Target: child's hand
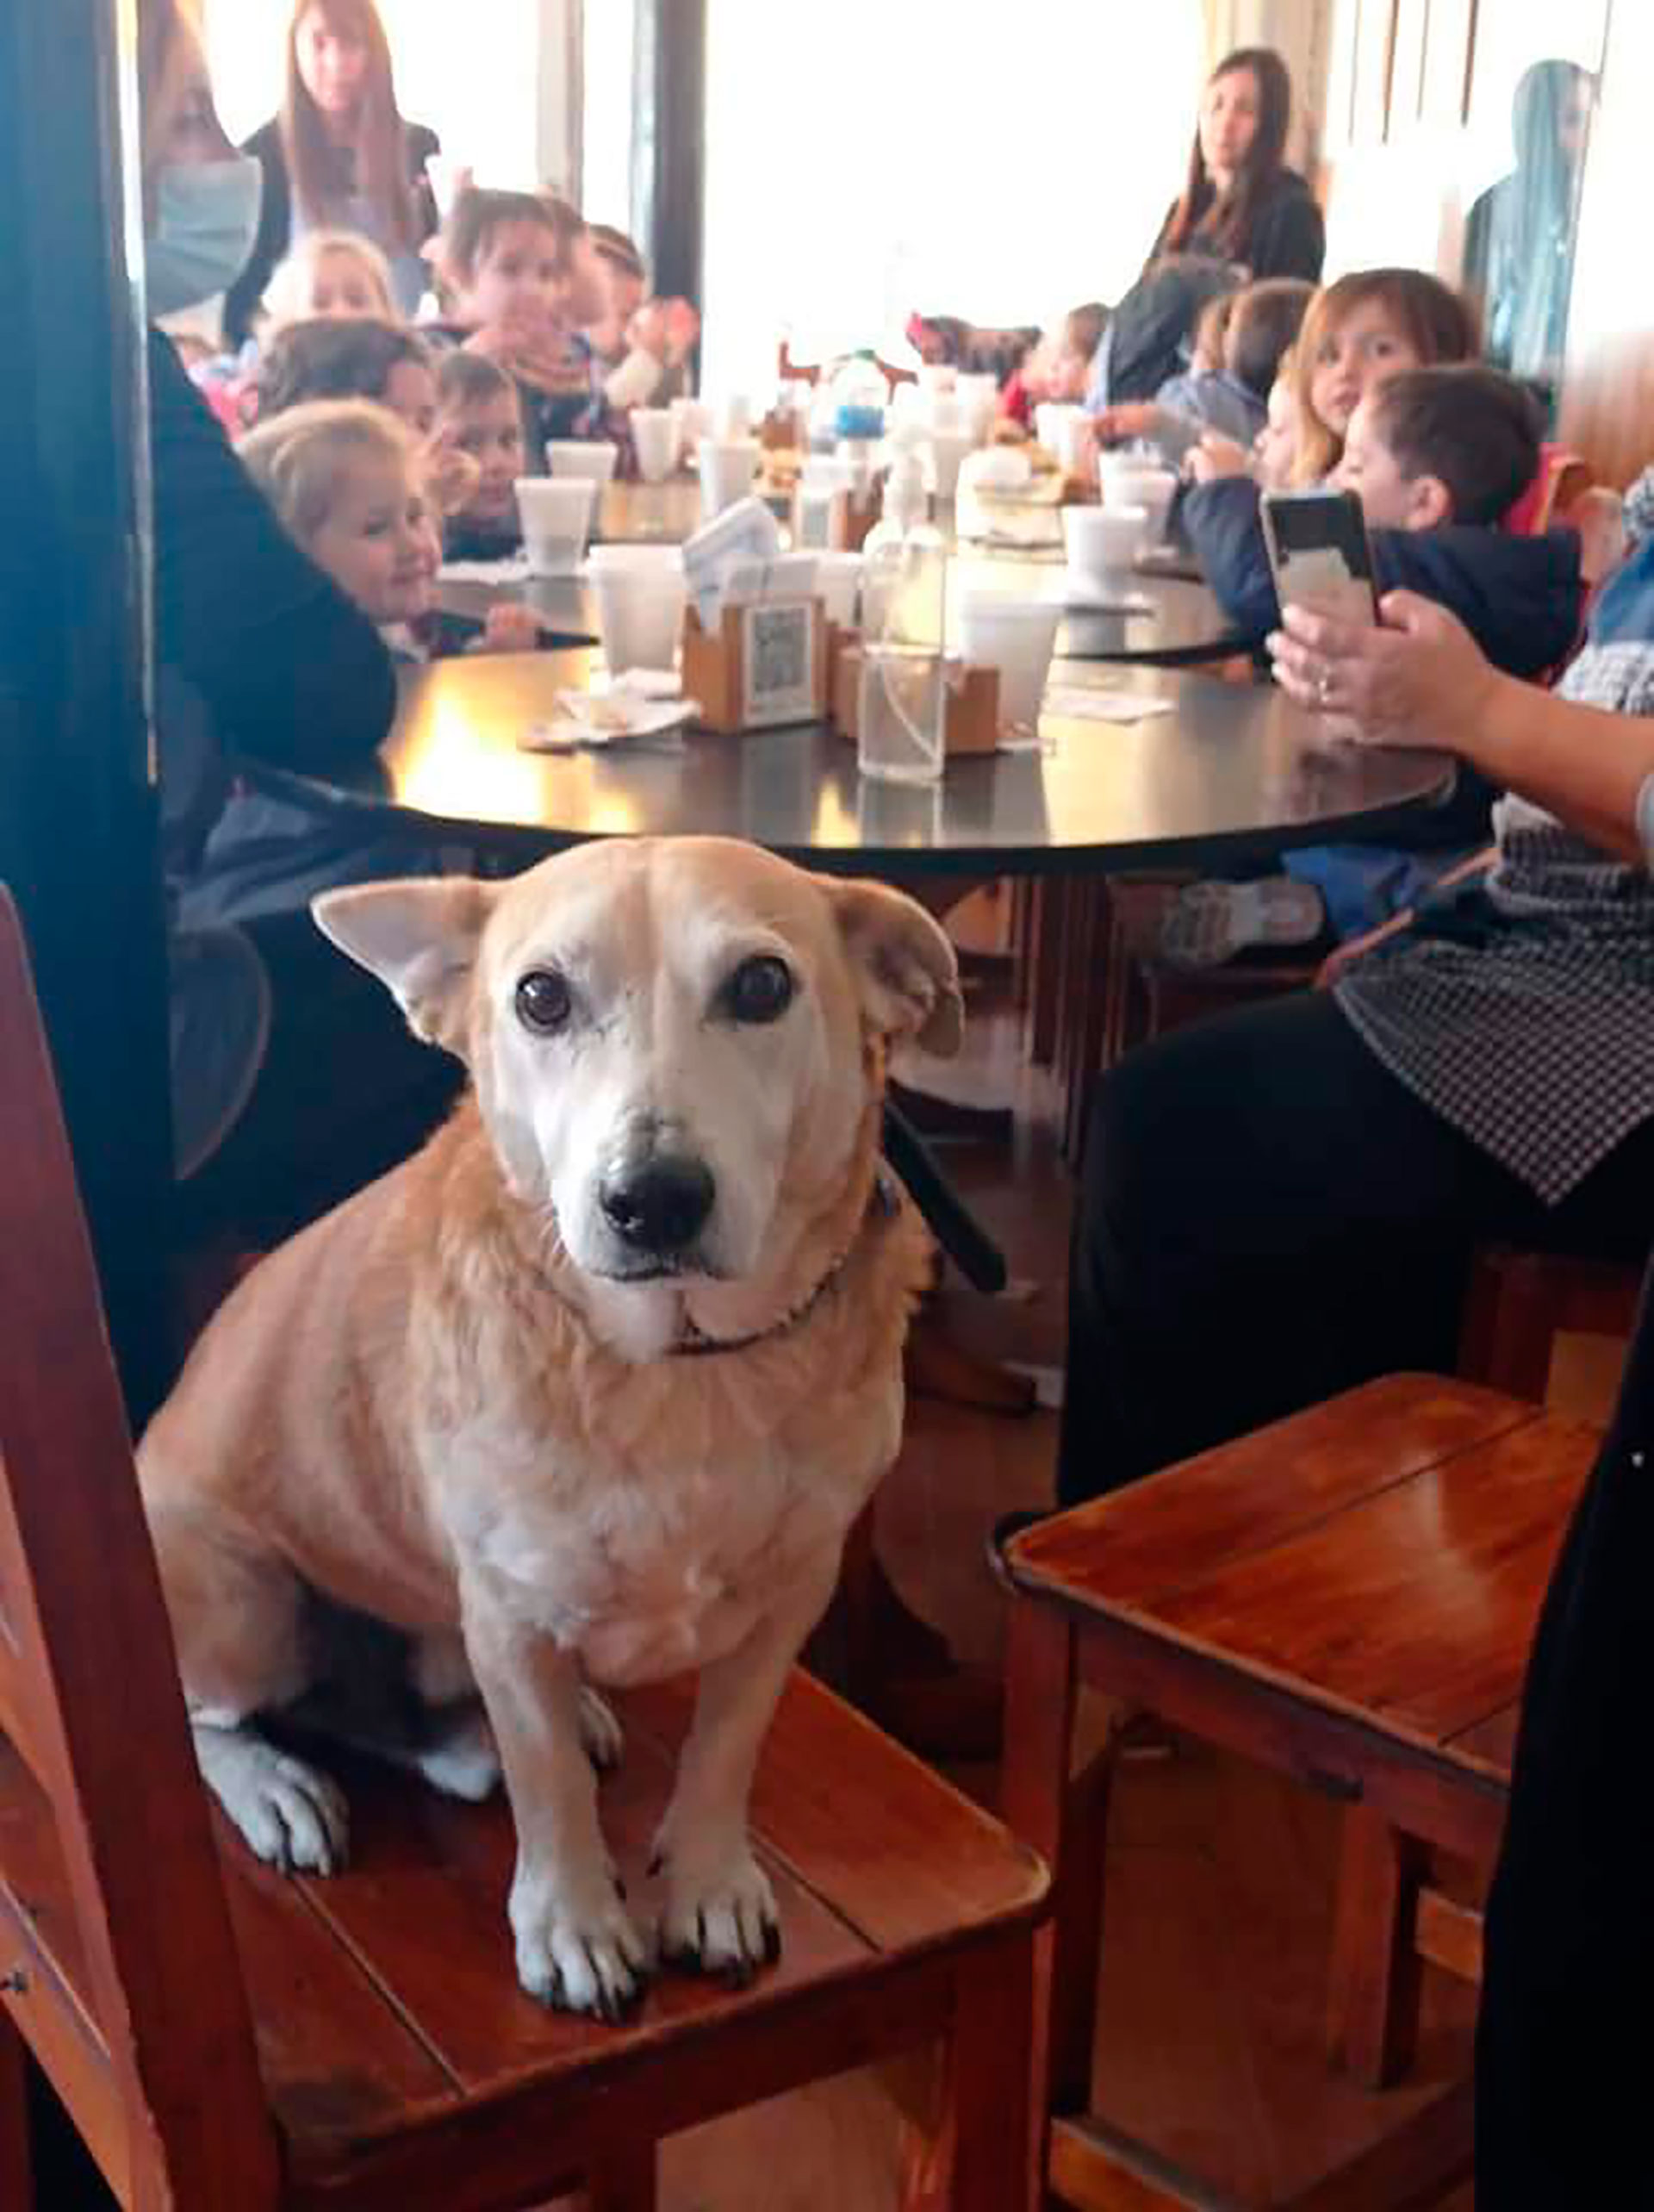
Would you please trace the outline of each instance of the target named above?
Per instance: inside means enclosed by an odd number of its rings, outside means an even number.
[[[1146,435],[1153,428],[1157,410],[1152,402],[1126,402],[1103,408],[1091,417],[1091,428],[1099,444]]]
[[[688,301],[675,296],[663,302],[667,326],[667,359],[675,365],[684,361],[698,341],[700,333],[700,320],[697,311]]]
[[[455,444],[450,433],[438,431],[426,449],[426,482],[427,495],[434,507],[444,518],[462,511],[474,496],[481,482],[482,469],[476,458]]]
[[[540,625],[532,610],[519,601],[497,603],[488,610],[482,635],[469,646],[467,651],[487,653],[513,653],[537,651],[541,642]]]
[[[1187,454],[1185,468],[1193,482],[1202,484],[1247,473],[1249,459],[1247,449],[1236,441],[1216,432],[1208,431]]]
[[[632,318],[626,333],[628,346],[648,353],[658,361],[664,361],[668,357],[668,322],[667,308],[662,302],[651,301],[640,307]]]

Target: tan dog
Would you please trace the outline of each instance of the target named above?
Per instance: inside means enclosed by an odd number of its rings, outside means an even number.
[[[878,1167],[886,1053],[898,1037],[954,1050],[961,1019],[952,948],[922,907],[881,886],[820,879],[733,840],[594,842],[498,886],[463,880],[384,883],[326,894],[314,910],[329,937],[389,985],[417,1032],[466,1059],[474,1094],[423,1151],[264,1260],[215,1317],[140,1447],[140,1467],[202,1774],[255,1852],[282,1865],[328,1872],[343,1856],[345,1806],[329,1779],[253,1731],[253,1717],[292,1705],[342,1668],[328,1627],[347,1615],[390,1626],[354,1642],[395,1645],[426,1723],[399,1747],[442,1788],[481,1797],[504,1772],[519,1843],[509,1910],[523,1985],[546,2000],[612,2016],[638,1992],[648,1954],[619,1894],[600,1830],[593,1761],[619,1755],[618,1729],[588,1684],[625,1685],[700,1667],[698,1710],[662,1829],[665,1954],[741,1977],[775,1952],[775,1904],[747,1841],[747,1798],[756,1756],[788,1668],[833,1590],[844,1533],[897,1450],[902,1418],[901,1343],[929,1256],[922,1224]]]

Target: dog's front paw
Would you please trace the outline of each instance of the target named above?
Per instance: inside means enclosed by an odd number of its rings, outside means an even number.
[[[331,1874],[344,1866],[347,1855],[348,1814],[345,1796],[327,1776],[247,1730],[196,1723],[191,1730],[203,1779],[256,1856],[284,1871]]]
[[[519,1872],[512,1889],[509,1907],[519,1982],[530,1995],[558,2009],[587,2013],[611,2022],[619,2022],[641,1997],[648,1978],[648,1952],[626,1910],[612,1873],[606,1872],[590,1886],[561,1882],[555,1872]]]
[[[582,1743],[592,1766],[600,1774],[612,1772],[620,1765],[625,1749],[624,1734],[619,1721],[606,1701],[588,1684],[580,1688],[580,1727]]]
[[[743,1835],[731,1846],[711,1851],[667,1844],[661,1854],[668,1872],[667,1898],[660,1931],[662,1956],[675,1965],[722,1977],[731,1987],[746,1987],[763,1966],[775,1963],[781,1948],[779,1915],[770,1882]]]

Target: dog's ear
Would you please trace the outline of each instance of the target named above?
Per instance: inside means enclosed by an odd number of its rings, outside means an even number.
[[[378,977],[394,994],[418,1037],[464,1056],[469,980],[482,933],[496,895],[494,886],[468,877],[393,880],[346,888],[320,894],[311,901],[311,913],[324,933],[345,953]]]
[[[841,935],[857,970],[863,1007],[874,1027],[886,1036],[910,1037],[940,1057],[957,1052],[963,1036],[963,1005],[954,947],[939,924],[913,899],[877,882],[859,880],[825,885],[835,904]]]

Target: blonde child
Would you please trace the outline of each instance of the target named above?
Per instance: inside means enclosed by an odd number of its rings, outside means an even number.
[[[420,446],[403,422],[383,407],[364,400],[315,401],[289,408],[250,433],[237,450],[295,541],[386,634],[393,651],[409,659],[426,658],[440,545],[425,484],[425,464]],[[467,642],[483,650],[524,651],[538,641],[538,626],[526,608],[510,606],[492,609],[481,638]]]
[[[1322,483],[1340,459],[1346,433],[1364,396],[1395,376],[1415,369],[1470,361],[1477,355],[1476,317],[1465,302],[1434,276],[1422,271],[1385,268],[1346,276],[1315,296],[1305,315],[1295,349],[1292,395],[1296,422],[1289,489]],[[1179,507],[1181,527],[1210,588],[1240,633],[1261,639],[1279,620],[1259,510],[1259,484],[1247,470],[1247,455],[1234,441],[1208,437],[1190,455],[1188,470],[1196,481]]]
[[[320,229],[306,234],[277,267],[265,290],[260,341],[265,342],[290,324],[314,317],[371,317],[395,324],[402,319],[393,300],[390,268],[382,250],[358,233]]]
[[[1462,296],[1427,271],[1383,267],[1344,277],[1316,295],[1305,317],[1296,352],[1296,399],[1300,428],[1294,482],[1301,487],[1320,483],[1336,467],[1351,420],[1365,393],[1386,379],[1414,369],[1471,361],[1479,355],[1479,336],[1475,312]]]

